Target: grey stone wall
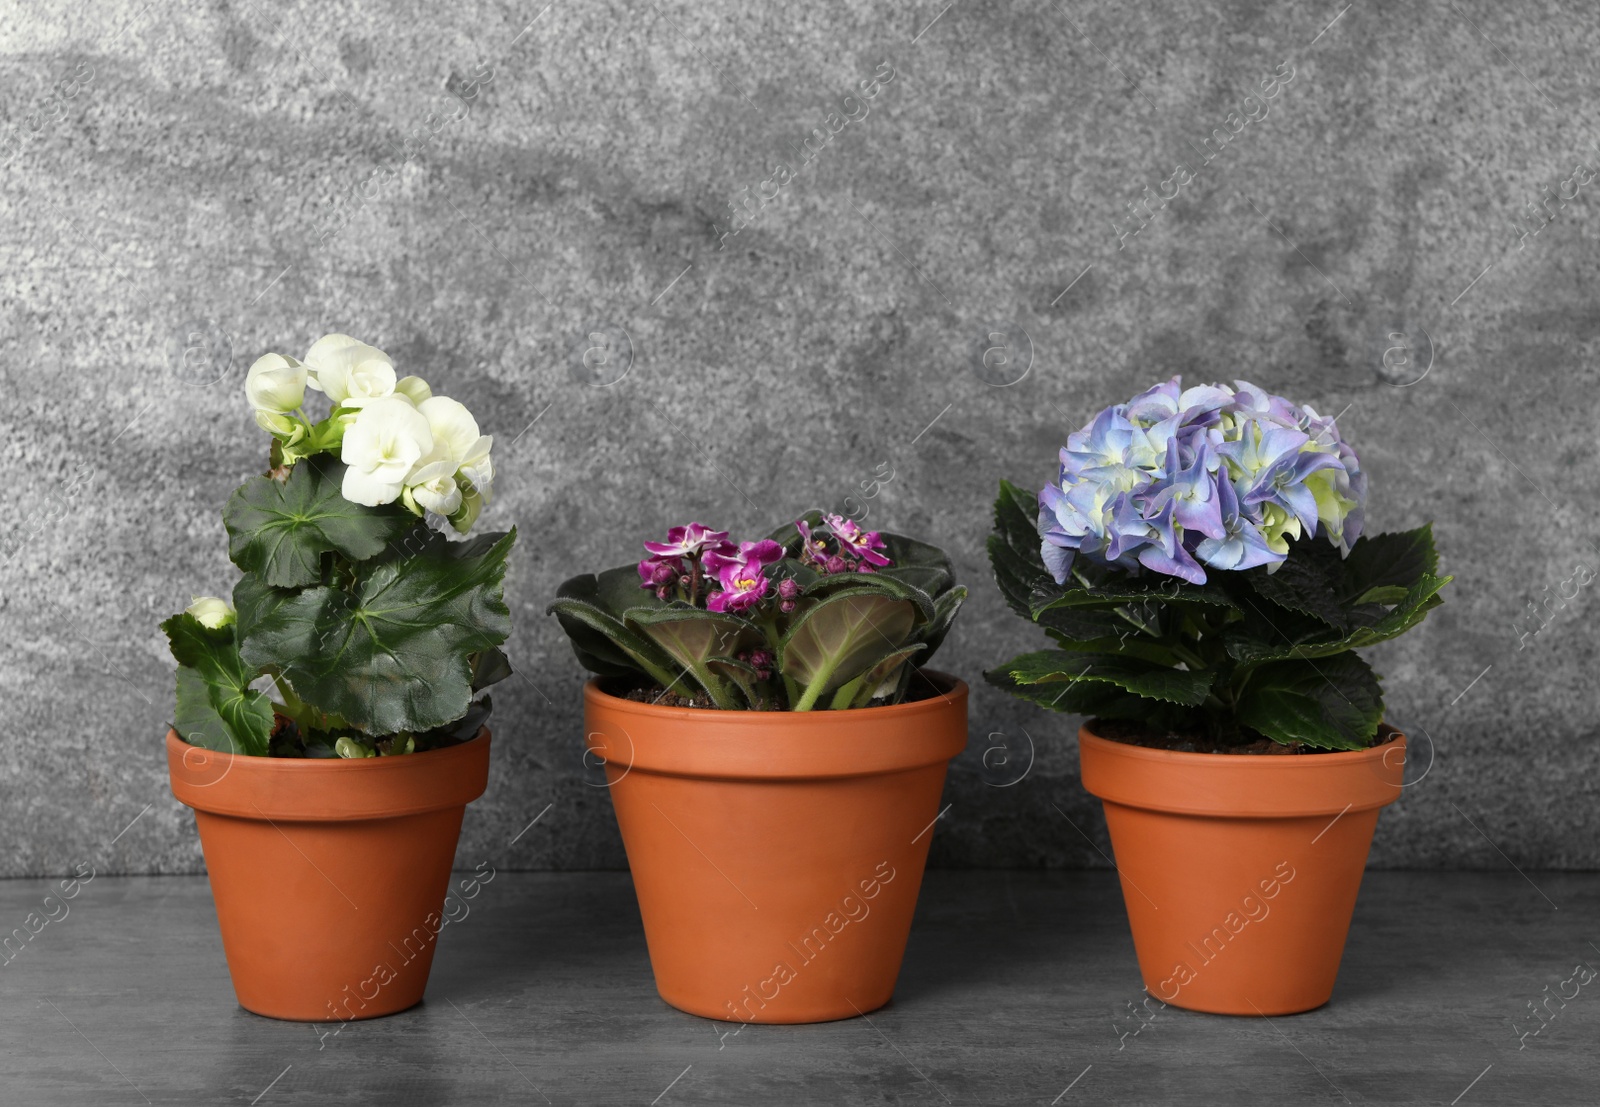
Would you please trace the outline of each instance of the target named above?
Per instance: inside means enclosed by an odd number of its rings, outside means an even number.
[[[1351,4],[901,3],[401,3],[361,6],[283,1],[126,3],[10,6],[0,27],[0,494],[5,522],[0,608],[2,875],[57,873],[84,859],[109,872],[196,872],[202,863],[190,816],[168,793],[161,738],[170,715],[171,667],[156,622],[198,594],[231,587],[219,507],[263,455],[239,387],[251,359],[342,329],[444,383],[497,435],[501,491],[487,522],[522,527],[509,588],[518,626],[509,648],[522,673],[499,693],[493,783],[468,815],[460,860],[514,868],[617,867],[625,862],[606,795],[582,763],[579,670],[543,604],[566,574],[634,559],[638,541],[691,517],[752,535],[892,468],[867,521],[945,544],[974,592],[942,663],[968,679],[1036,640],[1001,604],[981,553],[997,479],[1042,483],[1069,428],[1174,370],[1207,379],[1244,377],[1335,414],[1372,474],[1374,528],[1434,522],[1453,584],[1447,606],[1408,638],[1374,651],[1394,720],[1420,736],[1413,783],[1380,823],[1377,866],[1591,868],[1600,863],[1595,586],[1570,594],[1580,566],[1600,567],[1595,510],[1597,123],[1594,94],[1600,18],[1591,4]],[[1101,866],[1105,827],[1076,780],[1075,720],[1042,714],[975,684],[971,749],[954,765],[932,859],[954,866]]]

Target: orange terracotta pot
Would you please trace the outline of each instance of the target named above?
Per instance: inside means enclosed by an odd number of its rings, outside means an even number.
[[[1311,1010],[1327,1002],[1332,993],[1379,811],[1400,796],[1406,739],[1396,730],[1382,746],[1360,751],[1284,756],[1194,754],[1142,748],[1100,738],[1084,727],[1079,734],[1082,779],[1087,791],[1102,799],[1143,980],[1149,994],[1178,1007],[1219,1014],[1272,1016]]]
[[[442,750],[365,760],[314,760],[237,756],[193,747],[169,730],[167,746],[172,791],[179,801],[194,809],[232,980],[240,1006],[257,1014],[302,1022],[365,1019],[401,1011],[422,1001],[466,803],[484,793],[491,740],[485,729],[474,740]]]
[[[706,1018],[759,1023],[806,1023],[848,1018],[879,1008],[891,999],[906,944],[949,761],[966,747],[968,687],[953,677],[931,672],[942,692],[933,698],[886,707],[805,712],[735,712],[646,705],[609,695],[593,680],[585,687],[586,746],[602,759],[633,877],[658,991],[666,1003]]]

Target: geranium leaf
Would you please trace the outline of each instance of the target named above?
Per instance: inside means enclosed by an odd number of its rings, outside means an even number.
[[[1317,660],[1291,660],[1272,662],[1254,671],[1241,696],[1236,712],[1239,722],[1281,743],[1300,742],[1323,749],[1361,749],[1370,745],[1383,714],[1383,702],[1378,680],[1368,665],[1354,652]]]
[[[322,555],[335,551],[356,562],[378,556],[418,520],[399,506],[368,507],[345,500],[340,489],[344,466],[328,454],[299,461],[282,481],[261,475],[246,481],[230,498],[224,510],[224,522],[229,535],[229,556],[240,569],[261,575],[266,585],[292,588],[308,586],[320,580]]]
[[[178,663],[174,727],[185,742],[207,749],[256,756],[267,755],[274,721],[271,703],[267,696],[250,688],[260,671],[247,668],[240,658],[232,626],[213,631],[185,612],[161,623]]]
[[[246,663],[284,672],[303,699],[373,736],[434,729],[464,716],[472,696],[472,654],[502,644],[510,632],[510,615],[502,594],[506,560],[515,538],[515,530],[503,535],[488,534],[460,544],[434,534],[416,551],[357,563],[351,588],[319,586],[294,594],[255,622],[240,651]]]

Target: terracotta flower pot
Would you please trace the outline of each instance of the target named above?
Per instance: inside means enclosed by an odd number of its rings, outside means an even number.
[[[1389,727],[1390,741],[1368,750],[1289,756],[1195,754],[1143,748],[1103,739],[1084,728],[1079,733],[1082,779],[1087,791],[1102,799],[1143,980],[1150,994],[1177,1007],[1220,1014],[1273,1016],[1310,1010],[1326,1003],[1331,996],[1379,811],[1400,796],[1404,763],[1405,737]]]
[[[364,760],[312,760],[238,756],[193,747],[169,730],[167,745],[171,786],[178,800],[194,809],[233,983],[240,1006],[267,1017],[305,1021],[365,1019],[398,1012],[419,1003],[426,986],[465,806],[486,788],[490,739],[486,729],[471,741],[438,751]]]
[[[890,1000],[903,957],[949,761],[966,747],[967,686],[950,676],[933,673],[940,695],[888,707],[802,712],[739,712],[646,705],[609,695],[593,680],[585,688],[587,747],[602,760],[632,872],[658,991],[668,1004],[704,1017],[740,1022],[801,1023],[847,1018],[879,1008]]]

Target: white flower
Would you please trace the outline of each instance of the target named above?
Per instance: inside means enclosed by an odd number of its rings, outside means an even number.
[[[373,399],[363,407],[343,437],[341,459],[347,467],[342,486],[343,497],[353,502],[369,506],[391,503],[400,496],[409,475],[419,461],[433,450],[434,444],[427,419],[403,395]]]
[[[236,612],[232,605],[219,597],[192,597],[192,604],[186,609],[186,613],[192,616],[208,629],[221,629],[235,622]]]
[[[396,394],[404,395],[415,404],[419,405],[430,398],[432,394],[431,389],[424,379],[419,376],[411,375],[400,379],[396,384],[395,388]]]
[[[396,376],[391,359],[384,352],[343,334],[330,334],[314,342],[303,360],[311,371],[310,386],[326,393],[332,402],[349,407],[362,407],[378,399],[390,396],[396,391]]]
[[[456,512],[462,501],[462,496],[453,475],[441,475],[426,482],[413,485],[407,491],[416,504],[425,509],[441,516],[448,517]]]
[[[490,450],[492,446],[492,436],[483,436],[463,460],[459,470],[459,478],[464,482],[487,503],[492,497],[492,488],[494,473]]]
[[[248,371],[245,387],[249,402],[255,411],[279,415],[294,411],[303,404],[305,388],[308,382],[308,370],[303,364],[281,354],[269,353],[257,359]]]
[[[481,438],[478,425],[468,409],[458,401],[443,396],[433,396],[418,404],[418,410],[426,418],[434,440],[434,448],[424,464],[445,461],[453,462],[449,471],[453,474]]]

